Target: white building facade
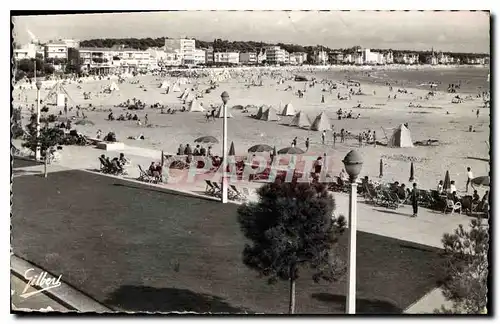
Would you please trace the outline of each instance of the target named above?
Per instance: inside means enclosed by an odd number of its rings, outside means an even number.
[[[214,62],[217,63],[235,64],[239,64],[239,53],[237,52],[215,52],[214,55]]]
[[[49,44],[45,44],[44,49],[45,54],[44,55],[45,59],[67,59],[68,50],[68,46],[66,44],[62,43],[47,43]]]
[[[206,51],[202,49],[195,49],[194,52],[194,64],[197,65],[202,65],[206,64]]]
[[[195,39],[179,38],[181,39],[165,39],[165,51],[169,52],[178,50],[178,52],[181,57],[181,61],[183,65],[191,65],[195,64]]]

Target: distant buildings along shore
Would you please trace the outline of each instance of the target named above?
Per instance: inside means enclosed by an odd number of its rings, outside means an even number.
[[[216,65],[225,66],[250,65],[300,65],[307,64],[326,65],[330,64],[339,65],[377,65],[400,64],[408,65],[419,64],[440,65],[453,64],[484,65],[490,63],[490,56],[482,54],[466,54],[437,52],[433,50],[425,52],[418,52],[391,50],[375,50],[358,46],[348,49],[328,51],[319,46],[312,53],[298,52],[290,53],[279,46],[265,46],[253,51],[232,51],[215,48],[211,46],[206,48],[196,48],[196,40],[188,38],[166,39],[163,47],[153,47],[143,50],[127,48],[123,45],[115,45],[109,48],[85,47],[80,47],[79,42],[71,39],[63,39],[42,44],[26,44],[14,49],[14,57],[15,61],[38,58],[53,65],[56,71],[64,72],[68,66],[77,67],[81,72],[98,73],[130,72],[137,71],[157,70],[166,67]]]

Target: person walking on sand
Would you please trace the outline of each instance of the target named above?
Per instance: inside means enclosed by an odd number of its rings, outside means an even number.
[[[466,193],[467,193],[469,188],[469,184],[471,184],[471,180],[473,179],[473,174],[470,167],[467,167],[467,176],[466,189]]]
[[[324,95],[322,95],[321,103],[324,103],[325,101]]]
[[[376,133],[377,132],[373,131],[373,139],[374,147],[378,146],[377,145],[376,140]]]
[[[144,122],[145,120],[144,124],[147,125],[148,125],[148,114],[146,114],[144,118]]]
[[[310,143],[310,141],[308,137],[305,142],[306,150],[307,151],[308,151]]]
[[[418,194],[417,183],[414,182],[413,185],[413,189],[411,193],[411,199],[413,210],[412,218],[413,217],[417,217],[418,211]]]
[[[326,134],[326,130],[323,130],[321,137],[322,137],[322,144],[324,145],[325,144]]]
[[[292,141],[292,147],[296,147],[297,143],[297,137],[295,137]]]
[[[363,146],[362,145],[362,138],[363,140],[362,134],[359,134],[358,137],[359,147]]]
[[[477,109],[476,114],[476,118],[480,117],[479,116],[479,109]]]
[[[336,132],[333,132],[333,146],[335,149],[337,135]]]
[[[341,138],[341,143],[343,143],[345,139],[345,131],[342,127],[340,134]]]

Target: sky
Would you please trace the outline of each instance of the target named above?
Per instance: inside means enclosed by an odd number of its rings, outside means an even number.
[[[383,48],[417,50],[428,50],[432,48],[443,51],[487,53],[490,51],[490,20],[489,13],[464,11],[456,12],[412,11],[408,12],[368,11],[352,11],[348,12],[334,11],[319,12],[315,11],[180,11],[176,12],[115,13],[38,16],[23,16],[13,17],[14,27],[14,40],[20,44],[30,42],[30,32],[41,41],[47,41],[52,39],[67,38],[82,40],[98,38],[192,37],[202,40],[211,41],[216,38],[235,40],[292,43],[302,45],[323,45],[333,48],[345,48],[358,45],[367,48]]]

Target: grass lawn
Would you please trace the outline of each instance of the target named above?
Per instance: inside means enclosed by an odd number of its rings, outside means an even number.
[[[25,176],[15,178],[13,184],[12,246],[14,253],[57,275],[62,274],[62,280],[114,309],[134,311],[165,311],[287,313],[288,285],[285,281],[272,286],[242,264],[241,258],[244,242],[236,217],[237,206],[210,201],[75,170],[51,173],[48,178]],[[442,262],[437,249],[358,231],[358,265],[357,280],[358,313],[399,313],[436,286],[442,278]],[[297,313],[342,313],[344,309],[345,281],[314,284],[307,269],[297,283]],[[346,251],[347,236],[341,239],[342,251]]]
[[[41,165],[42,163],[32,160],[23,159],[17,158],[13,158],[13,164],[12,168],[21,168],[34,166]]]

